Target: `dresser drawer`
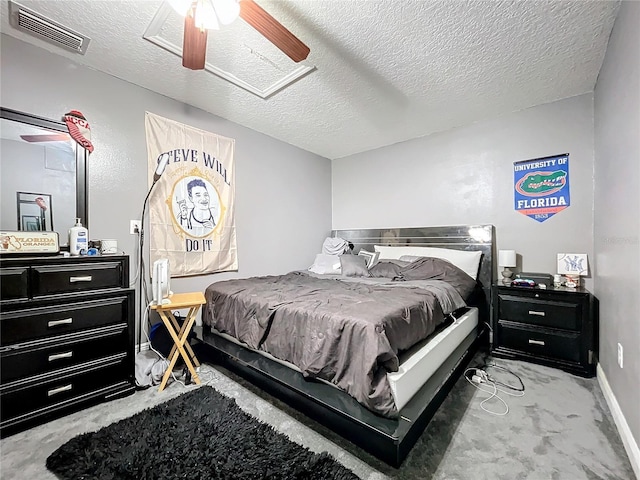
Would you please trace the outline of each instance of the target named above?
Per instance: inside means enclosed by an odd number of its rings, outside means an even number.
[[[499,294],[499,319],[550,327],[571,330],[580,330],[581,326],[582,308],[581,303],[560,300],[538,299],[536,298]]]
[[[109,386],[128,381],[128,366],[123,355],[112,358],[102,363],[87,364],[84,368],[80,369],[55,372],[45,377],[28,382],[3,385],[0,394],[0,405],[3,423],[22,415],[26,417],[43,409],[51,409],[92,393]]]
[[[31,268],[32,280],[32,296],[35,297],[65,293],[109,288],[128,287],[123,284],[122,262],[112,261],[114,262],[86,263],[81,263],[65,265],[35,266]]]
[[[0,298],[2,301],[7,300],[27,299],[29,294],[28,289],[28,275],[29,269],[25,267],[18,267],[14,268],[3,268],[0,272]]]
[[[580,362],[580,334],[577,332],[571,332],[549,331],[543,329],[526,327],[520,324],[514,324],[500,321],[497,334],[499,345],[504,348],[516,350],[532,354],[536,356],[558,359],[574,362]]]
[[[118,353],[126,353],[126,346],[128,346],[128,331],[126,322],[118,325],[107,327],[76,335],[62,341],[51,342],[47,340],[36,342],[32,345],[26,344],[24,348],[13,349],[2,353],[0,360],[2,367],[0,371],[2,384],[18,379],[46,373],[56,370],[114,355]]]
[[[71,303],[17,311],[0,314],[0,344],[4,346],[17,343],[23,343],[41,338],[63,335],[92,328],[101,327],[121,322],[129,316],[129,298],[125,294],[97,300]]]

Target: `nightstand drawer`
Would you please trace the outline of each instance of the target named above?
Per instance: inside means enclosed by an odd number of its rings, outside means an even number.
[[[65,293],[100,289],[126,287],[123,283],[122,263],[117,261],[90,264],[48,265],[32,267],[32,295],[35,297]]]
[[[121,294],[110,298],[105,298],[98,300],[52,306],[12,312],[0,315],[0,344],[4,346],[17,343],[23,343],[41,338],[59,336],[87,329],[110,325],[128,318],[129,298]]]
[[[499,345],[504,348],[516,350],[532,354],[538,356],[564,360],[574,362],[580,362],[580,334],[571,332],[547,331],[543,329],[531,328],[524,326],[500,321],[497,334]]]
[[[556,300],[529,298],[503,294],[499,294],[499,304],[498,319],[504,320],[570,330],[580,330],[582,310],[579,303]]]
[[[64,341],[42,341],[25,344],[25,348],[18,348],[2,353],[0,359],[2,367],[0,371],[2,383],[42,374],[121,353],[126,353],[128,330],[126,322],[118,325],[93,330],[72,336]]]

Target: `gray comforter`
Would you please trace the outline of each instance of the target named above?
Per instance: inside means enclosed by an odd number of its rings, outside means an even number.
[[[444,319],[445,313],[465,305],[455,289],[441,280],[394,282],[384,279],[372,279],[318,278],[305,272],[293,272],[285,275],[259,277],[218,282],[209,286],[206,291],[207,304],[203,310],[203,322],[219,331],[230,335],[254,349],[263,351],[297,366],[305,376],[328,381],[347,392],[363,405],[383,416],[394,417],[398,414],[386,375],[386,371],[397,371],[399,365],[398,352],[406,349],[430,335]]]

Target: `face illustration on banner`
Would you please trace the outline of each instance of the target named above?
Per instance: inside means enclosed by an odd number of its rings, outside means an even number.
[[[220,209],[220,205],[218,195],[216,189],[205,179],[198,177],[188,177],[183,179],[176,185],[173,206],[173,213],[178,223],[185,232],[191,236],[198,237],[206,236],[212,232],[219,221]]]

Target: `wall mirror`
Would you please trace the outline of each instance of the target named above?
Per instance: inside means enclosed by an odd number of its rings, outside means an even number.
[[[66,126],[63,122],[0,107],[0,231],[58,231],[60,244],[67,244],[68,231],[75,223],[75,218],[80,218],[83,225],[88,227],[87,183],[87,166],[88,152],[70,137]]]

